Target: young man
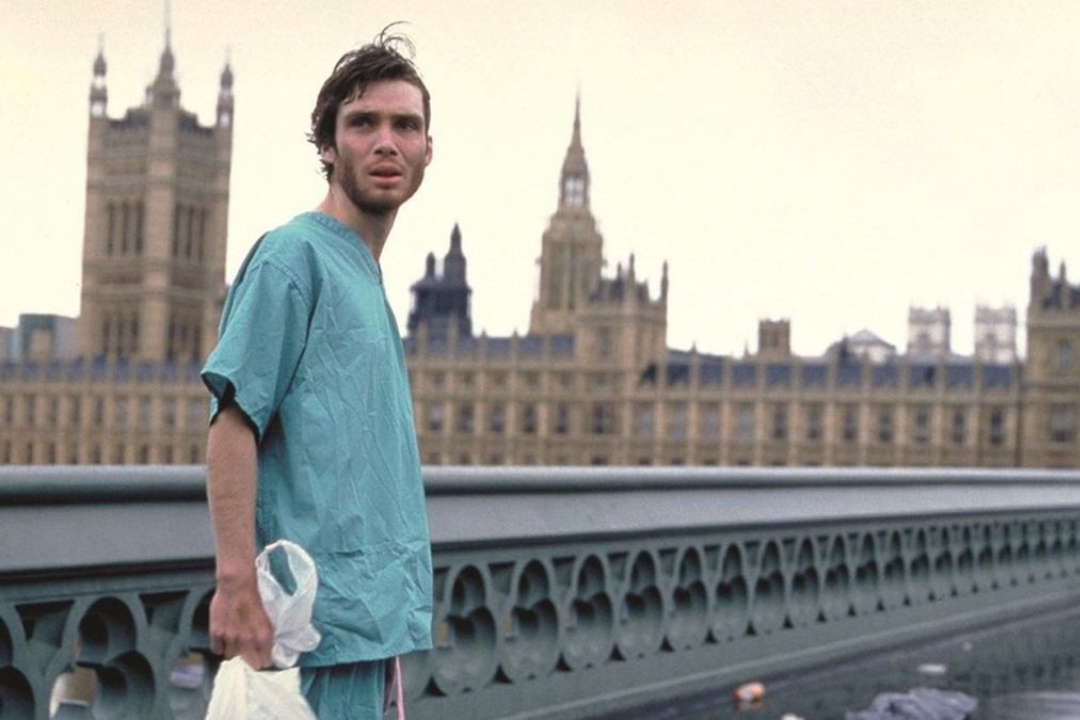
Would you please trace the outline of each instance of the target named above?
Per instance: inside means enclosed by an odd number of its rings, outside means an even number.
[[[319,207],[268,233],[253,250],[235,280],[224,309],[219,342],[202,372],[213,397],[207,461],[208,498],[215,535],[217,589],[210,607],[211,649],[227,657],[240,656],[256,669],[268,665],[274,632],[258,597],[254,560],[259,549],[280,538],[292,540],[311,553],[320,575],[313,620],[322,637],[321,645],[300,657],[302,689],[319,718],[382,718],[387,658],[430,647],[431,601],[430,551],[411,402],[400,336],[383,289],[378,261],[399,207],[417,191],[432,155],[429,94],[411,60],[395,50],[403,44],[411,56],[410,41],[384,31],[373,43],[342,56],[318,95],[309,138],[317,149],[329,187]]]

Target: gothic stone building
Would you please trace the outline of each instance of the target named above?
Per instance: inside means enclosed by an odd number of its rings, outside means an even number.
[[[81,312],[71,350],[61,334],[39,323],[29,328],[24,315],[16,337],[23,336],[0,367],[0,464],[201,463],[204,451],[208,402],[197,371],[215,341],[224,293],[225,256],[233,110],[232,73],[228,65],[221,74],[215,125],[205,126],[180,105],[180,91],[174,78],[174,58],[167,39],[157,75],[146,89],[145,102],[115,119],[107,115],[106,59],[100,51],[94,63],[90,97]]]
[[[1080,467],[1080,444],[1077,427],[1080,422],[1080,286],[1068,284],[1064,262],[1060,267],[1057,279],[1051,277],[1046,253],[1037,253],[1033,260],[1029,306],[1027,311],[1028,355],[1023,390],[1021,443],[1025,464],[1058,467]]]
[[[991,350],[963,358],[949,351],[947,313],[940,310],[912,313],[912,341],[904,354],[867,331],[842,340],[818,358],[792,355],[788,320],[761,322],[757,352],[736,358],[668,348],[666,336],[668,273],[665,265],[656,293],[640,276],[633,256],[605,278],[603,242],[590,209],[590,182],[577,111],[559,182],[558,204],[541,239],[539,291],[525,336],[490,337],[473,333],[462,232],[455,226],[440,274],[433,254],[414,287],[406,344],[422,458],[426,464],[558,464],[984,466],[1080,467],[1080,286],[1069,285],[1064,269],[1051,278],[1044,250],[1033,256],[1026,367],[1015,359],[1015,312],[982,313],[979,340]],[[144,104],[115,119],[107,117],[104,57],[97,57],[91,91],[82,314],[77,323],[26,316],[18,329],[0,335],[0,464],[197,463],[204,455],[207,396],[197,373],[214,340],[224,292],[225,241],[233,107],[231,70],[222,72],[215,125],[205,126],[180,106],[168,42]]]
[[[407,348],[422,457],[426,464],[804,465],[1080,467],[1077,413],[1080,403],[1080,288],[1048,277],[1045,251],[1035,254],[1028,322],[1028,368],[1016,361],[1014,311],[980,309],[978,353],[968,358],[950,352],[948,311],[913,311],[909,351],[899,356],[891,346],[865,331],[835,344],[822,358],[792,355],[788,321],[762,321],[757,353],[738,358],[672,350],[666,346],[667,266],[663,268],[657,296],[639,278],[633,256],[610,277],[603,277],[603,243],[590,210],[590,183],[577,112],[560,179],[558,205],[541,240],[539,296],[533,305],[528,335],[496,338],[472,334],[461,231],[455,226],[441,278],[430,255],[424,278],[415,285]]]

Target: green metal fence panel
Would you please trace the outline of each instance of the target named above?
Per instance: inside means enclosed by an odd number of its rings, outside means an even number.
[[[408,711],[412,718],[580,717],[789,671],[1080,597],[1080,472],[773,469],[432,468],[425,472],[435,561],[434,650],[404,659]],[[0,720],[31,718],[202,718],[217,663],[207,652],[207,609],[213,586],[212,539],[205,504],[202,468],[0,468]]]

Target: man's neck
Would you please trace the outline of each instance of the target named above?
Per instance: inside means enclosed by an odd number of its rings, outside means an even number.
[[[317,206],[317,210],[331,216],[355,231],[368,247],[377,263],[379,262],[382,250],[396,218],[396,209],[381,215],[373,215],[360,210],[332,184],[324,200]]]

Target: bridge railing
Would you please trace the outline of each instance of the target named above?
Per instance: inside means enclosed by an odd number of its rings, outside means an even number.
[[[580,717],[794,669],[1080,597],[1080,473],[1055,471],[760,469],[431,468],[425,472],[435,563],[434,650],[406,658],[404,669],[410,717]],[[207,609],[213,585],[212,546],[201,468],[12,468],[0,470],[0,718],[96,717],[201,718],[217,663],[207,652]]]

